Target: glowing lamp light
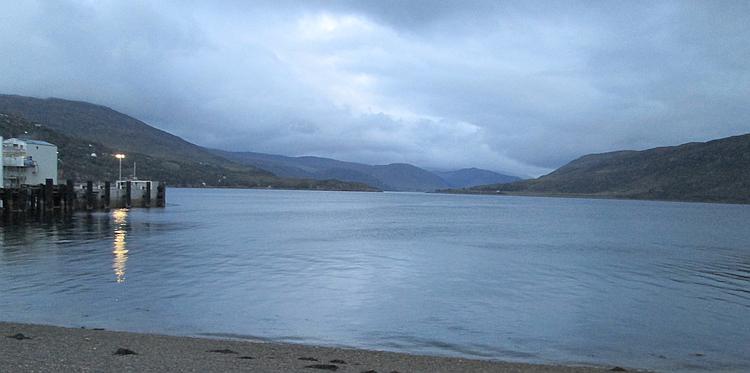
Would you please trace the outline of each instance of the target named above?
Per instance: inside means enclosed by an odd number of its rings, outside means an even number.
[[[126,158],[125,157],[125,154],[119,153],[114,155],[119,161],[119,180],[122,180],[122,159]]]

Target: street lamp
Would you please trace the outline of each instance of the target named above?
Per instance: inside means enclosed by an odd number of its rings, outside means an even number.
[[[115,157],[119,160],[119,180],[122,180],[122,159],[126,158],[125,157],[125,155],[120,153],[116,154],[115,153]]]

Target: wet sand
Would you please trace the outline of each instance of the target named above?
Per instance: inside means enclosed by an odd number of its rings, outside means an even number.
[[[610,372],[615,367],[582,367],[526,364],[414,355],[397,353],[288,344],[247,342],[243,341],[156,335],[88,329],[79,329],[27,324],[5,323],[0,322],[0,371],[37,372],[288,372],[366,372],[370,373],[413,372]]]

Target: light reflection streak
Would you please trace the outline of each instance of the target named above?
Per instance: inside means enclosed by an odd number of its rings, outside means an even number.
[[[115,224],[114,233],[113,252],[114,256],[113,261],[113,268],[117,284],[118,283],[125,283],[126,265],[128,258],[128,251],[126,248],[126,237],[127,219],[128,209],[117,209],[112,212],[112,216]]]

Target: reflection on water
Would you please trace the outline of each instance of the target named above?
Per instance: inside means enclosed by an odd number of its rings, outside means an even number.
[[[113,268],[117,283],[125,283],[126,264],[128,259],[128,251],[126,248],[126,236],[128,228],[128,209],[119,209],[112,212],[112,216],[114,223],[114,229],[113,252],[114,256],[113,263]]]

